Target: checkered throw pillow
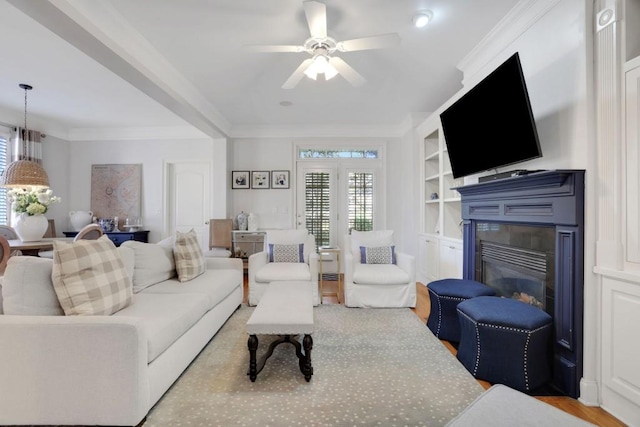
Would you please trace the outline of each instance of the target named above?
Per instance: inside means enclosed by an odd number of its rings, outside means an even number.
[[[176,269],[179,282],[185,282],[191,280],[205,272],[205,262],[201,247],[199,245],[195,231],[193,229],[186,233],[176,232],[176,236],[173,249]]]
[[[368,247],[360,246],[361,260],[361,264],[396,264],[395,250],[395,246]]]
[[[304,263],[304,244],[291,244],[287,245],[281,244],[269,244],[269,262]]]
[[[107,236],[103,236],[97,240],[79,240],[75,242],[53,241],[53,256],[52,279],[55,291],[65,315],[110,315],[129,305],[132,299],[132,284],[131,279],[116,247]]]

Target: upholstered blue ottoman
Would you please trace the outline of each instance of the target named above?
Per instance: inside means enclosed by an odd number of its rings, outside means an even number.
[[[427,325],[434,335],[440,339],[455,342],[460,341],[460,331],[458,315],[456,310],[459,303],[468,299],[480,296],[490,296],[495,295],[494,290],[487,286],[479,282],[473,280],[457,279],[445,279],[431,282],[427,286],[429,292],[431,309]]]
[[[459,304],[457,310],[460,318],[461,334],[457,357],[460,361],[474,377],[494,383],[503,384],[524,392],[530,391],[542,385],[550,380],[550,338],[552,330],[552,319],[550,315],[535,307],[513,299],[483,296],[465,301]]]

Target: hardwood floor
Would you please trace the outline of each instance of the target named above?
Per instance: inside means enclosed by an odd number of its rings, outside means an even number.
[[[536,396],[536,398],[564,411],[601,427],[623,427],[626,425],[600,407],[593,407],[585,406],[575,399],[562,396]],[[430,303],[427,288],[418,282],[417,287],[417,300],[416,307],[412,309],[417,316],[426,324],[430,311]],[[333,281],[324,281],[325,292],[335,292],[337,287],[337,282]],[[339,304],[338,299],[334,296],[326,296],[322,299],[324,304]],[[457,351],[448,341],[441,341],[443,345],[455,355]],[[486,389],[492,385],[485,381],[479,380],[477,381]],[[247,298],[247,282],[245,277],[245,296],[244,301],[246,304]],[[344,302],[342,294],[339,301]]]

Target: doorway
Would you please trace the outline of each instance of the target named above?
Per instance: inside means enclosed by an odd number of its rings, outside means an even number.
[[[203,250],[208,251],[209,233],[208,223],[211,213],[211,161],[167,161],[165,165],[165,193],[167,197],[165,205],[165,232],[170,236],[174,235],[176,231],[187,232],[193,229]]]

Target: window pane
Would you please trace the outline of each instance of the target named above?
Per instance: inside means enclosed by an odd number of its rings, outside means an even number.
[[[378,150],[364,150],[342,149],[313,149],[301,148],[298,155],[300,159],[327,158],[353,158],[376,159],[378,158]]]
[[[350,230],[363,231],[369,231],[373,230],[373,196],[374,192],[373,185],[373,173],[356,173],[350,172],[348,179],[348,225]]]
[[[305,195],[306,227],[309,232],[315,236],[317,246],[330,246],[330,174],[323,172],[312,172],[305,175]]]

